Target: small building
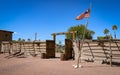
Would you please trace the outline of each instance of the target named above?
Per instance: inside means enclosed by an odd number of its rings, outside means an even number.
[[[12,36],[13,32],[12,31],[0,30],[0,41],[12,41]]]
[[[1,45],[2,41],[12,41],[12,36],[13,32],[12,31],[0,30],[0,54],[2,51],[1,52],[2,48],[2,43]]]

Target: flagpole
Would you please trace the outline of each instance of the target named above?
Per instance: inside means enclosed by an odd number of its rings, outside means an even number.
[[[90,18],[87,18],[85,27],[82,40],[81,45],[80,44],[80,39],[79,41],[79,45],[78,52],[79,50],[78,54],[79,52],[77,63],[77,68],[81,67],[80,66],[79,63],[81,63],[81,53],[84,42],[85,38],[85,34],[88,26],[88,19]],[[90,4],[90,10],[91,12],[92,5],[91,1]]]
[[[80,39],[79,42],[79,53],[78,51],[79,54],[77,62],[77,68],[79,68],[79,63],[81,63],[81,53],[83,45],[85,39],[85,35],[88,25],[88,17],[87,19],[84,31],[82,41],[80,46]]]
[[[90,12],[92,9],[92,2],[90,2]]]

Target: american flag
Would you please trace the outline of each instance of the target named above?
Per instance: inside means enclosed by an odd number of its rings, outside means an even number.
[[[87,9],[85,12],[80,15],[76,17],[76,20],[80,20],[84,18],[89,18],[90,16],[90,9]]]

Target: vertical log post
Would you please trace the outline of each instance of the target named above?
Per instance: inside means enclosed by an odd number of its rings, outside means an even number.
[[[35,44],[36,44],[35,41],[31,44],[33,44],[33,48],[34,52],[33,56],[36,56]]]
[[[109,43],[110,55],[110,65],[112,68],[112,54],[111,43],[111,33],[110,35],[110,39]]]
[[[9,55],[11,55],[12,51],[11,53],[12,49],[12,42],[8,42],[10,43]]]
[[[75,31],[73,31],[73,35],[72,36],[74,37],[72,37],[74,41],[75,37]]]
[[[2,52],[2,42],[0,40],[0,55]]]
[[[21,47],[22,43],[20,41],[20,53],[22,50],[22,45]]]
[[[54,34],[52,34],[54,42],[55,41],[56,43],[56,35]]]

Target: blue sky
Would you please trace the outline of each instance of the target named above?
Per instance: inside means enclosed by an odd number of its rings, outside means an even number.
[[[19,37],[27,40],[29,38],[33,40],[34,40],[34,35],[36,31],[37,33],[37,39],[43,40],[52,39],[52,38],[51,34],[54,33],[67,31],[69,27],[81,24],[85,24],[86,20],[87,19],[79,20],[75,20],[76,16],[80,15],[83,12],[89,8],[90,4],[91,1],[92,3],[92,8],[88,26],[88,29],[95,31],[95,35],[92,37],[96,40],[97,36],[102,36],[104,35],[103,31],[105,28],[109,29],[113,36],[112,25],[116,24],[118,27],[117,34],[117,38],[120,38],[120,33],[119,35],[120,29],[120,8],[119,10],[120,5],[120,1],[118,0],[0,0],[0,29],[5,30],[7,30],[15,32],[13,35],[13,39],[16,40],[19,38]],[[57,40],[63,41],[65,37],[62,35],[57,37]]]

